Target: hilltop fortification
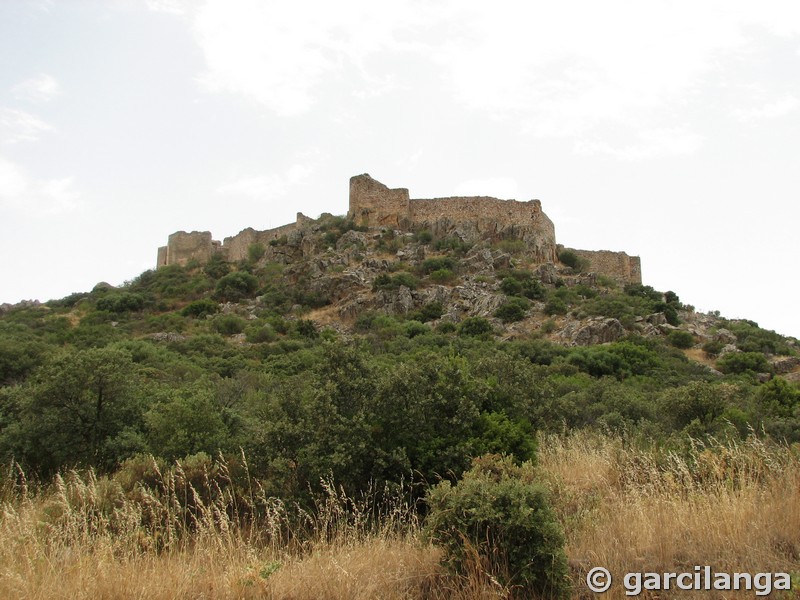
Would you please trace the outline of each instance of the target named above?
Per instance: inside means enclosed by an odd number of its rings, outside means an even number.
[[[464,242],[518,240],[525,244],[525,252],[535,263],[557,263],[559,247],[556,241],[554,225],[543,211],[540,200],[519,201],[480,196],[474,197],[452,197],[429,199],[412,199],[407,188],[392,189],[366,174],[350,178],[348,217],[355,225],[375,229],[410,231],[429,230],[434,237],[456,236]],[[254,244],[268,245],[282,239],[300,235],[313,229],[315,221],[298,212],[296,222],[276,228],[262,231],[249,228],[221,242],[213,240],[210,232],[176,232],[169,236],[168,245],[158,249],[157,267],[172,264],[186,265],[189,261],[206,262],[217,253],[230,262],[247,259],[249,248]],[[573,250],[594,272],[612,277],[624,283],[641,283],[640,258],[629,256],[624,252]]]
[[[554,224],[542,211],[540,200],[522,202],[486,197],[451,197],[431,199],[410,199],[408,188],[391,189],[365,174],[350,178],[350,198],[348,215],[358,225],[373,227],[388,227],[406,230],[429,229],[435,237],[455,233],[467,241],[486,238],[496,241],[502,239],[520,239],[528,245],[530,254],[539,263],[553,262],[557,260]]]

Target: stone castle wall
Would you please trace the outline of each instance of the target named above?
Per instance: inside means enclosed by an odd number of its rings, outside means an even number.
[[[169,236],[167,246],[159,248],[158,255],[158,266],[173,264],[185,265],[192,260],[196,260],[200,262],[207,262],[219,246],[219,242],[214,242],[211,232],[207,231],[201,232],[196,231],[190,232],[178,231]]]
[[[616,280],[626,284],[642,284],[640,256],[628,256],[625,252],[618,252],[603,250],[595,251],[567,248],[578,256],[588,262],[589,266],[586,270],[611,277]]]
[[[284,225],[270,230],[260,231],[249,228],[243,230],[237,235],[225,238],[223,243],[212,239],[212,235],[209,231],[201,232],[195,231],[190,233],[179,231],[169,236],[167,246],[158,248],[157,267],[174,264],[185,265],[192,260],[196,260],[201,263],[206,262],[215,254],[220,254],[225,260],[236,261],[247,259],[250,246],[256,243],[260,243],[266,246],[273,240],[288,236],[302,228],[313,220],[298,212],[296,222]]]
[[[527,243],[532,256],[539,262],[554,262],[556,258],[556,247],[554,225],[542,210],[539,199],[522,202],[482,196],[427,199],[410,199],[407,188],[391,189],[366,174],[350,178],[350,201],[348,215],[359,225],[374,227],[397,227],[409,229],[427,228],[436,235],[445,235],[457,230],[459,234],[471,239],[486,238],[492,239],[511,238],[521,239]]]
[[[456,197],[432,199],[411,199],[407,188],[391,189],[367,174],[351,177],[348,216],[358,225],[374,228],[428,229],[435,235],[457,235],[466,240],[489,239],[518,239],[526,242],[527,254],[538,263],[556,263],[558,250],[553,223],[543,211],[539,199],[523,202],[486,197]],[[227,260],[236,261],[247,259],[250,246],[257,243],[267,246],[272,241],[305,229],[313,220],[298,212],[296,222],[263,231],[248,228],[233,236],[225,238],[223,243],[213,240],[210,232],[177,232],[169,236],[167,246],[158,249],[157,267],[173,264],[185,265],[190,261],[206,262],[217,253]],[[609,276],[623,283],[641,283],[641,267],[639,257],[629,256],[624,252],[572,250],[580,257],[589,262],[589,271]]]
[[[350,179],[349,209],[348,216],[354,220],[356,224],[371,227],[400,227],[409,214],[409,192],[407,188],[391,189],[378,181],[366,175],[355,176]]]

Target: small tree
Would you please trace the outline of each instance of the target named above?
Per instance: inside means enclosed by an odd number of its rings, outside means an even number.
[[[563,532],[550,506],[545,488],[536,481],[535,469],[529,461],[517,467],[510,458],[488,455],[474,460],[471,468],[455,486],[447,480],[432,488],[427,497],[431,509],[425,525],[426,536],[444,548],[447,564],[458,572],[464,572],[475,552],[489,572],[504,584],[514,589],[520,597],[567,598],[569,593],[568,574]]]

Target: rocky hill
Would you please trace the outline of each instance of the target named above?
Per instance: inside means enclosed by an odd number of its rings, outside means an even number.
[[[255,243],[249,247],[249,257],[236,267],[259,276],[267,293],[220,304],[220,311],[253,321],[274,299],[275,289],[298,300],[288,310],[292,318],[308,319],[321,329],[328,328],[347,335],[367,330],[380,314],[403,322],[446,331],[471,318],[486,319],[493,334],[502,340],[540,338],[566,346],[587,346],[618,341],[630,335],[658,338],[683,348],[689,357],[712,368],[716,359],[740,349],[737,344],[751,350],[765,351],[773,371],[797,379],[800,359],[788,355],[797,351],[797,341],[764,332],[757,334],[769,338],[760,346],[744,343],[759,328],[753,323],[741,320],[729,321],[716,314],[699,314],[672,292],[660,293],[647,286],[622,282],[592,270],[589,262],[573,250],[557,246],[557,262],[543,264],[517,239],[465,241],[460,236],[435,237],[427,230],[412,232],[392,228],[368,229],[340,216],[324,215],[317,220],[308,220],[304,227],[265,244]],[[202,266],[196,261],[188,267],[198,269]],[[246,344],[246,334],[235,338]]]

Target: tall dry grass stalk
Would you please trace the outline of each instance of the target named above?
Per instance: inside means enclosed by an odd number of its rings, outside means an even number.
[[[618,583],[627,572],[691,572],[695,565],[708,565],[719,572],[785,572],[793,574],[793,588],[800,584],[800,459],[796,449],[766,443],[754,437],[740,443],[696,443],[686,455],[663,451],[645,451],[624,445],[623,440],[584,432],[565,437],[547,436],[540,440],[540,465],[554,490],[554,503],[567,532],[567,552],[573,564],[576,595],[589,594],[582,576],[588,567],[601,566],[608,568]],[[651,597],[707,598],[754,597],[754,593],[688,592],[676,590],[658,593]],[[609,599],[626,597],[624,586],[616,585],[605,595]],[[785,598],[800,597],[797,589]]]
[[[117,480],[71,471],[58,477],[46,488],[32,489],[19,468],[6,474],[0,493],[0,598],[150,599],[211,598],[325,599],[504,598],[508,594],[478,567],[462,578],[445,573],[440,565],[440,550],[419,541],[420,524],[409,502],[384,490],[370,490],[353,499],[326,481],[313,509],[303,510],[266,496],[255,482],[246,494],[237,494],[205,473],[198,488],[180,466],[163,473],[153,461],[159,479],[153,487],[138,485],[126,494]],[[225,462],[218,465],[225,481]]]
[[[153,462],[156,477],[149,485],[122,486],[119,478],[100,478],[91,473],[67,472],[45,487],[30,486],[20,469],[7,472],[0,487],[0,598],[155,599],[209,598],[326,599],[497,599],[511,596],[481,568],[478,556],[468,574],[459,578],[442,570],[439,550],[420,541],[420,524],[409,500],[380,489],[352,498],[327,481],[313,509],[303,510],[267,496],[248,476],[246,490],[236,493],[225,463],[219,460],[212,478],[205,467],[188,474],[182,465],[163,471]],[[800,457],[790,449],[753,439],[737,444],[696,444],[686,455],[636,449],[616,438],[583,432],[565,436],[543,436],[540,440],[540,473],[553,490],[553,502],[567,535],[567,551],[573,565],[574,597],[591,597],[582,578],[588,566],[606,566],[618,581],[626,571],[691,571],[694,565],[709,565],[721,572],[800,572]],[[737,594],[669,592],[643,598],[736,598]],[[604,596],[610,599],[627,597],[619,584]]]

